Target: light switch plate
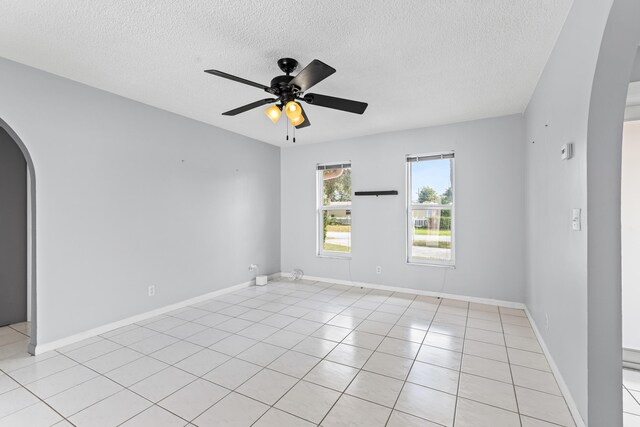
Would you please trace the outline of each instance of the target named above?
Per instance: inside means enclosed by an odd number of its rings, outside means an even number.
[[[576,208],[572,209],[572,230],[575,231],[580,231],[581,229],[581,209],[579,208]]]
[[[561,159],[563,160],[567,160],[573,157],[573,144],[571,143],[566,143],[568,144],[564,144],[561,148]]]

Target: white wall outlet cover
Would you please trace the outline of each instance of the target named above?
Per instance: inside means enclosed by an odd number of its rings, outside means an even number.
[[[381,266],[376,266],[376,272],[377,274],[381,274]]]
[[[580,231],[581,229],[581,209],[579,208],[574,208],[576,209],[572,209],[572,230],[575,231]]]
[[[573,157],[573,144],[571,143],[566,143],[568,144],[564,144],[561,148],[561,159],[563,160],[567,160]]]

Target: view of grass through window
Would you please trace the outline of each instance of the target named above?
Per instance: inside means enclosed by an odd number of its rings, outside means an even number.
[[[409,190],[411,194],[408,211],[409,215],[408,225],[409,229],[409,259],[418,262],[438,262],[449,263],[453,262],[452,240],[453,184],[452,174],[453,168],[453,156],[449,158],[433,157],[409,159]]]
[[[351,179],[351,168],[337,168],[318,171],[322,178],[322,228],[323,226],[322,247],[322,251],[347,253],[351,253],[351,200],[352,196]]]

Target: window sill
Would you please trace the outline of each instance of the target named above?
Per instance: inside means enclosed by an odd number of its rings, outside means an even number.
[[[406,263],[408,265],[426,267],[446,268],[451,269],[456,269],[456,265],[454,264],[447,264],[431,262],[421,262],[409,260],[407,260]]]
[[[317,253],[316,256],[320,258],[335,259],[351,260],[351,254],[347,255],[342,255],[338,253]]]

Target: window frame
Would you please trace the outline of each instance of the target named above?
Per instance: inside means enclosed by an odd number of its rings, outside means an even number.
[[[346,210],[350,212],[350,216],[352,217],[353,190],[352,189],[351,200],[348,205],[332,206],[326,206],[323,204],[324,188],[322,176],[322,172],[327,169],[327,166],[338,166],[343,169],[347,167],[352,170],[351,161],[343,161],[341,162],[318,163],[315,170],[316,176],[316,257],[328,258],[351,259],[353,249],[351,245],[349,252],[331,251],[324,250],[324,223],[323,218],[325,212],[340,210]]]
[[[407,264],[414,265],[435,267],[456,268],[456,216],[455,212],[456,200],[456,162],[455,151],[452,150],[448,151],[424,154],[409,154],[405,156],[406,178],[406,185],[405,218],[406,222],[405,231],[406,244],[405,245],[406,255],[405,259]],[[412,210],[428,210],[430,209],[451,210],[451,259],[441,261],[434,259],[424,259],[412,257],[412,231],[413,223]],[[446,158],[442,156],[451,156],[451,186],[453,197],[451,205],[416,205],[412,204],[412,165],[415,161],[410,161],[409,159],[418,158],[416,161],[426,161]],[[418,159],[425,157],[423,160]]]

